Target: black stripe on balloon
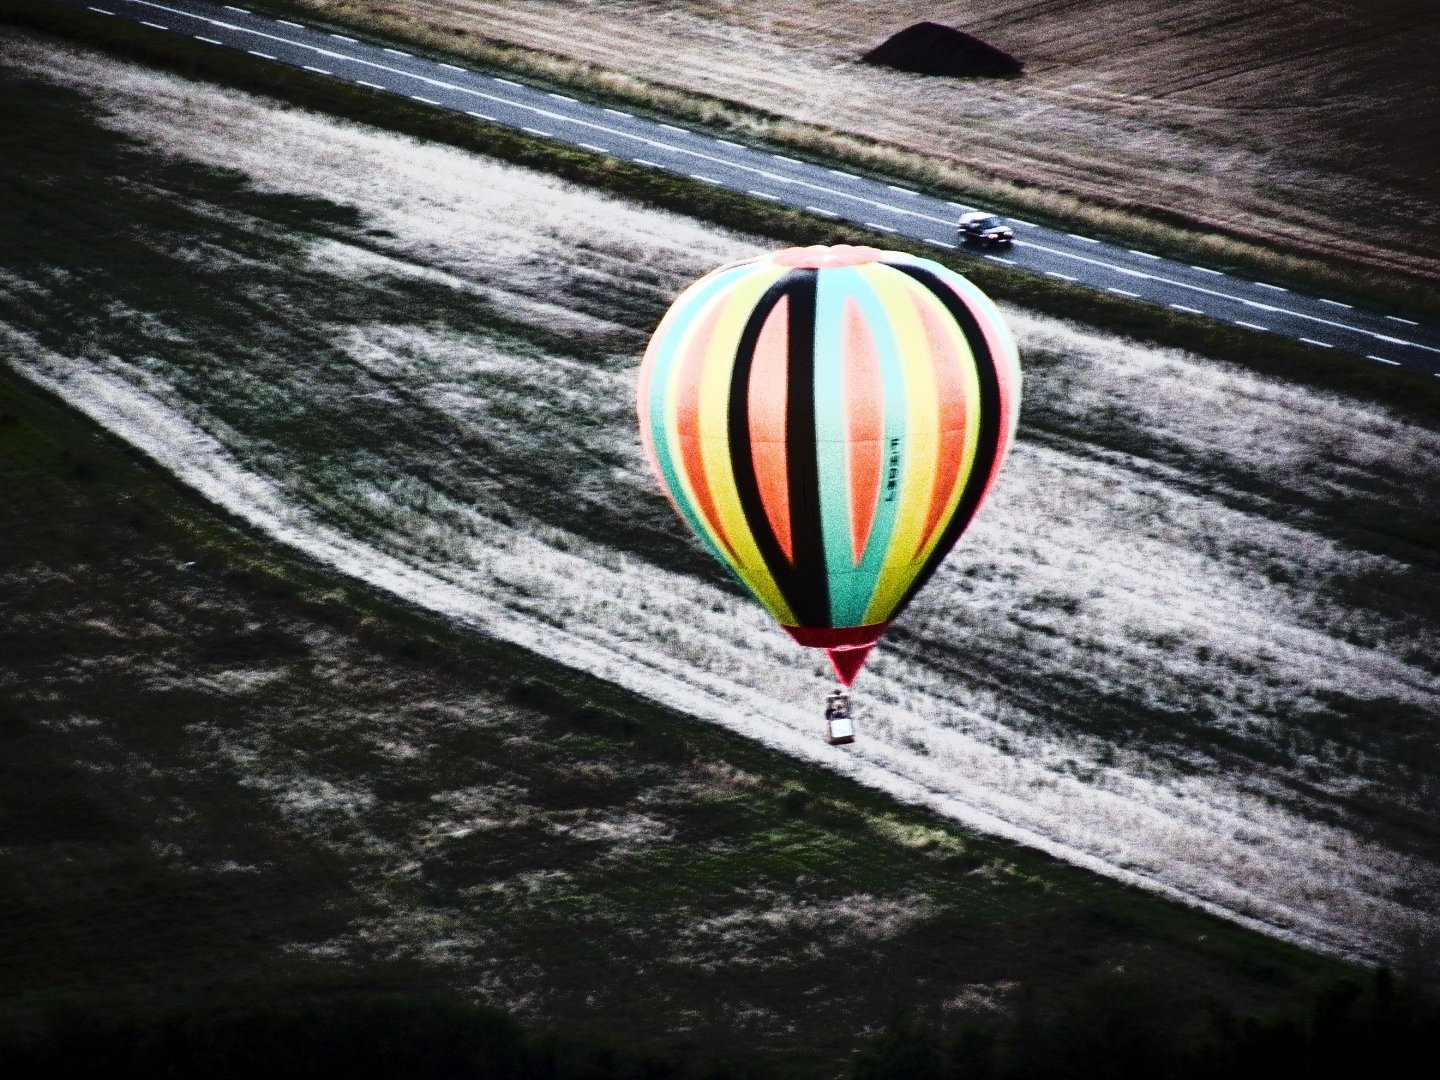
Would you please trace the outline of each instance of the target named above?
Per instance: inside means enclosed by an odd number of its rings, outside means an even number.
[[[752,310],[740,337],[730,389],[727,423],[732,466],[741,509],[761,556],[799,625],[811,627],[829,626],[830,608],[820,526],[818,472],[814,414],[814,324],[816,301],[816,270],[795,268],[769,287]],[[756,473],[749,421],[749,386],[755,351],[764,325],[782,298],[788,298],[787,391],[787,479],[794,564],[787,558],[766,514]]]
[[[957,294],[935,274],[921,267],[901,264],[890,264],[892,268],[907,275],[922,285],[937,298],[960,326],[974,356],[980,389],[979,416],[980,426],[974,463],[957,506],[934,549],[906,591],[894,614],[899,615],[929,580],[973,519],[989,481],[997,465],[1000,446],[1000,418],[1001,408],[999,378],[995,359],[978,320]]]

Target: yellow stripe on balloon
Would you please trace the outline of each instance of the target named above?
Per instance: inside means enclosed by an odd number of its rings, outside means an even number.
[[[959,366],[964,388],[963,395],[965,441],[959,467],[945,509],[929,542],[915,556],[915,561],[922,564],[927,560],[944,533],[945,527],[955,512],[974,466],[978,446],[980,423],[980,386],[978,370],[973,351],[969,341],[959,326],[946,318],[943,323]],[[922,300],[943,314],[945,309],[938,299],[927,291]]]
[[[874,287],[891,324],[901,368],[907,414],[897,514],[889,549],[866,615],[866,623],[887,619],[904,596],[917,571],[914,556],[922,538],[939,448],[939,415],[933,376],[933,344],[914,304],[920,291],[907,277],[887,267],[861,267]]]
[[[783,623],[795,618],[765,563],[743,511],[734,474],[728,427],[729,397],[738,348],[745,326],[764,292],[786,271],[777,266],[772,273],[758,273],[744,279],[725,295],[725,306],[711,332],[699,393],[699,426],[703,466],[719,524],[738,560],[735,572],[772,615]]]

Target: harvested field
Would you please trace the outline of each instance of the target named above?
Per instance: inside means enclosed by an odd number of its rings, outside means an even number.
[[[651,483],[632,430],[631,382],[644,335],[677,287],[714,263],[755,251],[753,241],[490,162],[100,60],[16,43],[9,61],[102,106],[136,175],[102,205],[134,222],[124,264],[102,258],[83,208],[102,206],[86,176],[70,175],[80,219],[43,223],[63,233],[66,265],[53,263],[51,243],[17,244],[0,296],[7,355],[19,367],[257,529],[365,581],[657,700],[928,805],[963,822],[1325,951],[1375,958],[1433,957],[1440,837],[1434,716],[1440,701],[1434,471],[1440,432],[1376,408],[1270,382],[1178,352],[1157,352],[1013,310],[1031,378],[1020,444],[991,508],[867,669],[857,752],[840,757],[817,742],[814,709],[827,683],[820,659],[798,653],[685,537]],[[368,793],[257,768],[250,782],[321,831],[332,817],[370,813]],[[664,833],[665,822],[623,814],[582,827],[620,846]],[[902,931],[924,904],[905,896],[867,900],[867,925]],[[187,176],[223,168],[234,193],[265,198],[270,218],[204,193]],[[704,932],[723,940],[756,932],[754,920],[718,918]],[[505,806],[470,798],[455,819],[505,820]],[[381,919],[371,939],[406,928]],[[780,899],[775,920],[799,919]]]
[[[774,121],[745,120],[761,135],[787,133],[787,121],[835,133],[837,152],[870,141],[945,171],[968,170],[1026,192],[1047,188],[1100,206],[1142,207],[1183,214],[1204,228],[1226,227],[1257,240],[1325,258],[1362,260],[1371,267],[1440,276],[1440,208],[1436,180],[1440,142],[1440,97],[1433,75],[1433,44],[1440,16],[1428,0],[1338,0],[1260,5],[1239,0],[1080,0],[920,3],[915,0],[850,0],[785,6],[649,0],[285,0],[292,8],[423,36],[457,50],[509,45],[589,66],[602,86],[676,88],[764,110]],[[1014,82],[952,82],[871,67],[855,61],[897,31],[926,19],[969,31],[1025,63],[1026,77]]]

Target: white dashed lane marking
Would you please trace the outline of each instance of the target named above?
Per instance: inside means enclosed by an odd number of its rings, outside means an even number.
[[[1206,314],[1202,310],[1187,306],[1173,303],[1166,305],[1175,310],[1187,313],[1201,315]]]
[[[1135,249],[1126,249],[1129,253],[1149,259],[1159,261],[1161,257],[1153,254]]]
[[[1045,276],[1048,276],[1069,282],[1073,282],[1079,280],[1073,276],[1053,271],[1044,271]]]
[[[249,54],[263,59],[272,60],[272,61],[278,59],[273,55],[255,50],[246,50]]]
[[[1112,293],[1130,298],[1140,298],[1141,294],[1113,287],[1107,287],[1106,291]]]
[[[1281,287],[1262,282],[1256,282],[1252,283],[1259,287],[1279,292],[1288,292],[1289,290]]]
[[[751,189],[746,191],[748,195],[759,198],[772,201],[780,201],[778,196],[769,193]]]
[[[807,211],[831,218],[835,218],[839,216],[837,213],[823,208],[808,205],[803,208]]]
[[[1235,320],[1235,326],[1236,325],[1259,331],[1269,331],[1268,327],[1240,320]]]
[[[1385,316],[1386,320],[1394,321],[1411,326],[1419,326],[1418,322],[1392,315]]]
[[[195,40],[215,45],[221,45],[223,44],[220,40],[213,39],[199,35],[194,35]]]
[[[864,227],[884,232],[891,233],[898,232],[895,228],[881,224],[869,222],[862,223]]]
[[[1298,340],[1305,343],[1325,348],[1334,348],[1334,346],[1330,343],[1304,337],[1300,337]]]
[[[1332,306],[1344,309],[1353,310],[1353,305],[1319,297],[1319,302]]]
[[[1216,276],[1225,276],[1222,272],[1201,266],[1190,265],[1190,269]]]
[[[943,249],[954,250],[957,248],[956,244],[946,242],[927,237],[922,238],[924,242]]]
[[[321,68],[309,65],[302,65],[302,69],[305,70],[325,75],[332,75],[332,72]]]
[[[1400,362],[1382,357],[1373,355],[1367,355],[1366,358],[1385,364],[1395,366],[1400,366]]]

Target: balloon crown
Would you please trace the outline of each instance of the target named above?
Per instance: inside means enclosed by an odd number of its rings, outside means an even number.
[[[771,255],[770,260],[773,264],[795,268],[815,269],[854,266],[880,261],[885,252],[873,247],[842,244],[832,246],[818,245],[786,248]]]

